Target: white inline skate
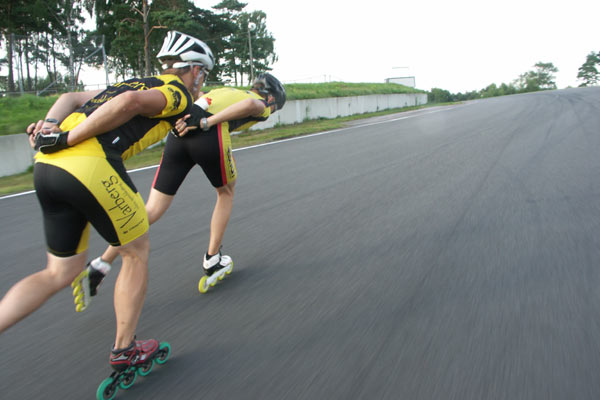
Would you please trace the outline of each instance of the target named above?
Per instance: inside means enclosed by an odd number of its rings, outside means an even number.
[[[233,262],[230,256],[222,255],[219,253],[207,259],[207,254],[204,255],[203,266],[205,274],[200,280],[198,287],[200,293],[206,293],[210,287],[215,286],[217,282],[222,280],[227,275],[231,274],[233,267]]]

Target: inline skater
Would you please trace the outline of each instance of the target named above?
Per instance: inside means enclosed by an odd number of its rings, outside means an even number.
[[[204,276],[199,283],[199,291],[204,292],[220,277],[231,272],[233,262],[230,256],[221,254],[221,244],[233,206],[234,188],[237,172],[231,149],[230,131],[240,131],[248,128],[258,122],[266,120],[274,112],[282,108],[286,100],[286,93],[282,84],[270,73],[259,74],[249,91],[230,88],[215,89],[204,95],[194,104],[192,113],[177,122],[174,133],[168,137],[162,159],[154,180],[146,206],[150,224],[156,222],[169,207],[178,189],[193,166],[199,164],[217,192],[217,199],[211,220],[209,245],[203,259]],[[75,282],[75,303],[78,309],[86,309],[90,301],[90,297],[96,294],[98,286],[111,267],[118,254],[115,248],[109,247],[101,257],[97,257],[89,263],[87,271],[89,279]],[[198,127],[201,131],[194,132]],[[83,286],[83,290],[77,289]]]
[[[135,331],[146,294],[149,245],[148,234],[149,223],[143,200],[126,172],[123,161],[149,145],[162,139],[180,118],[190,113],[193,101],[199,98],[203,83],[214,64],[212,52],[201,40],[172,30],[167,36],[157,57],[164,67],[163,74],[154,77],[136,78],[115,84],[102,91],[63,94],[47,113],[45,121],[31,124],[27,129],[30,142],[38,152],[35,158],[34,183],[43,214],[45,236],[47,245],[47,265],[45,269],[29,276],[14,285],[0,302],[0,332],[4,331],[39,308],[52,296],[70,284],[85,268],[90,223],[123,256],[123,266],[117,279],[114,298],[116,321],[116,334],[109,360],[111,366],[119,372],[146,362],[157,353],[160,344],[155,340],[135,340]]]

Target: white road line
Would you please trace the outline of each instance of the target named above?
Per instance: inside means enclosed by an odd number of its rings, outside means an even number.
[[[295,137],[286,139],[278,140],[271,142],[255,145],[234,149],[233,152],[242,151],[267,146],[279,144],[292,141],[340,132],[361,127],[365,127],[387,123],[421,116],[449,110],[456,108],[458,106],[450,106],[427,112],[419,113],[387,120],[357,125],[350,127],[342,128],[328,131],[305,135]],[[0,197],[1,200],[18,197],[35,193],[35,190]],[[142,171],[159,167],[157,165],[129,170],[129,173]]]

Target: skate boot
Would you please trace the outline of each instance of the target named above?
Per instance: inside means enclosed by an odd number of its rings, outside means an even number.
[[[98,257],[88,263],[85,269],[74,279],[72,283],[74,302],[76,306],[76,311],[81,312],[87,309],[91,301],[91,297],[96,295],[98,287],[111,269],[111,265]]]
[[[111,351],[110,364],[115,370],[121,372],[131,367],[141,366],[152,359],[159,347],[159,343],[153,339],[147,340],[134,340],[127,348],[121,349],[114,349]]]
[[[205,274],[200,280],[198,288],[201,293],[206,293],[210,287],[213,287],[219,281],[232,272],[233,262],[230,256],[224,255],[223,256],[219,250],[219,253],[209,258],[207,254],[204,255],[203,267]]]
[[[169,358],[171,351],[170,343],[164,342],[159,343],[155,339],[143,340],[134,340],[129,347],[122,349],[112,349],[110,357],[110,364],[114,371],[111,375],[102,382],[97,391],[97,400],[110,400],[114,398],[119,388],[124,389],[129,389],[135,382],[137,376],[146,376],[151,372],[155,363],[164,364]]]

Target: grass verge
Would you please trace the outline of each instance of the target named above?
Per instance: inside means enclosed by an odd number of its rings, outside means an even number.
[[[403,112],[440,105],[440,104],[429,105],[387,110],[373,113],[368,113],[333,119],[326,119],[314,120],[292,125],[286,125],[260,131],[248,131],[232,136],[232,144],[234,149],[258,144],[267,143],[304,135],[342,128],[350,121]],[[0,195],[6,195],[18,193],[33,189],[33,178],[32,167],[28,172],[0,178]],[[130,159],[125,161],[125,165],[128,170],[159,164],[163,146],[158,146],[151,149],[147,149]]]

